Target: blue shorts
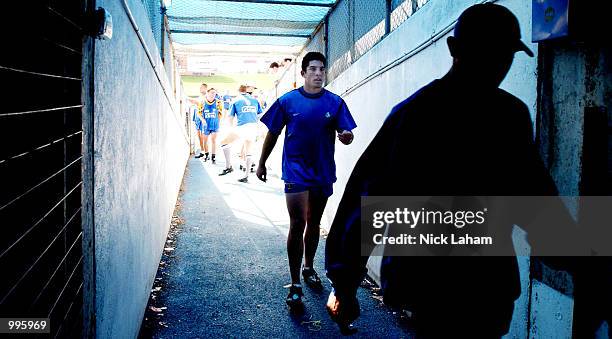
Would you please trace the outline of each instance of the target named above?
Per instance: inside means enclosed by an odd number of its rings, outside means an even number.
[[[206,127],[203,132],[203,134],[207,136],[211,134],[212,133],[214,133],[218,132],[219,128],[218,127],[216,128],[212,128]]]
[[[214,133],[218,132],[219,128],[219,119],[211,118],[205,118],[206,126],[203,131],[204,135],[208,136],[212,133]]]
[[[285,193],[298,193],[307,191],[311,194],[319,195],[328,198],[333,194],[333,184],[326,184],[313,186],[311,185],[307,185],[292,183],[285,183],[285,190],[284,188]]]

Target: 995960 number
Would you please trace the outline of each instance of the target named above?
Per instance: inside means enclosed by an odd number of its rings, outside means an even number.
[[[49,318],[0,318],[0,333],[50,333]]]

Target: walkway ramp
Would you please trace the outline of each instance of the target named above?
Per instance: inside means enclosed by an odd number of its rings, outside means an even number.
[[[271,177],[267,183],[260,182],[253,173],[248,184],[236,182],[242,174],[237,171],[221,178],[217,175],[224,167],[218,163],[213,165],[192,158],[189,162],[179,203],[178,215],[182,221],[174,242],[166,245],[174,250],[165,252],[155,286],[162,284],[163,288],[148,305],[162,309],[162,317],[148,309],[144,328],[148,327],[154,338],[185,337],[195,338],[214,337],[300,338],[313,337],[339,337],[340,333],[327,314],[324,306],[331,287],[325,279],[323,292],[317,293],[305,287],[304,314],[291,314],[284,302],[288,290],[282,287],[290,282],[285,245],[289,222],[280,178]],[[373,297],[370,290],[361,287],[359,295],[363,315],[355,324],[359,329],[356,337],[385,338],[410,338],[410,333],[400,325],[401,319]],[[316,268],[323,276],[325,240],[322,236],[316,259]]]

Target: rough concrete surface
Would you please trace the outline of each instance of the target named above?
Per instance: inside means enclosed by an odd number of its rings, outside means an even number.
[[[330,288],[328,281],[324,280],[324,292],[318,293],[305,287],[304,314],[292,314],[283,300],[288,292],[283,286],[290,283],[285,244],[289,221],[282,190],[282,180],[272,177],[265,183],[260,182],[252,173],[248,185],[235,181],[243,175],[238,171],[222,177],[217,175],[224,166],[205,163],[192,158],[188,165],[176,220],[181,219],[176,231],[172,231],[162,261],[154,289],[161,287],[150,300],[140,336],[158,338],[183,337],[193,338],[214,337],[300,338],[313,337],[340,337],[337,327],[329,318],[324,307]],[[406,338],[411,336],[406,320],[379,302],[369,289],[361,288],[358,294],[363,314],[355,323],[359,330],[355,337]],[[322,236],[317,254],[315,268],[324,277],[323,260],[325,240]]]
[[[93,218],[95,265],[86,269],[96,275],[86,275],[86,286],[95,286],[95,291],[85,290],[85,300],[95,299],[95,335],[102,338],[128,338],[136,336],[159,260],[186,163],[189,156],[189,147],[182,122],[176,109],[179,100],[165,97],[162,86],[170,93],[170,87],[162,70],[158,79],[122,2],[118,1],[100,0],[95,3],[112,13],[114,32],[111,40],[96,40],[94,61],[93,126],[94,139],[93,152]],[[146,9],[142,1],[130,0],[128,6],[144,40],[157,63],[162,64],[157,51],[150,47],[155,45]]]

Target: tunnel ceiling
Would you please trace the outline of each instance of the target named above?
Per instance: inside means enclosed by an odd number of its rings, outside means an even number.
[[[289,47],[300,47],[305,45],[311,36],[333,6],[336,0],[239,0],[232,1],[221,0],[173,0],[167,9],[166,13],[172,38],[175,43],[181,45],[208,45],[218,47],[223,45],[262,46],[261,52],[271,52],[275,49],[285,50]]]

